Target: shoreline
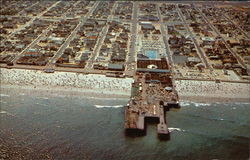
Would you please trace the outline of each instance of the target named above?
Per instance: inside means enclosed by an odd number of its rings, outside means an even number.
[[[67,94],[72,96],[78,92],[86,96],[93,96],[109,98],[112,97],[130,97],[131,91],[131,87],[133,80],[132,78],[126,78],[122,79],[120,78],[106,77],[105,75],[87,74],[89,75],[78,73],[60,72],[56,72],[52,74],[50,73],[45,73],[42,71],[29,70],[19,69],[5,69],[1,68],[1,75],[0,80],[2,88],[8,88],[29,89],[35,91],[40,90],[44,90],[48,97],[54,94],[58,94],[58,92],[67,91]]]
[[[25,95],[34,94],[40,97],[48,98],[55,97],[82,97],[98,99],[128,99],[129,101],[130,95],[120,92],[115,93],[111,91],[100,91],[95,89],[89,90],[91,89],[78,88],[58,87],[37,86],[29,86],[25,85],[23,86],[8,84],[1,84],[0,89],[0,91],[8,92],[10,90],[19,90],[21,91],[16,94],[23,95],[21,94]]]
[[[19,89],[29,94],[36,94],[39,96],[51,97],[56,96],[63,94],[63,96],[74,96],[81,97],[115,99],[120,98],[129,100],[131,93],[132,83],[135,81],[131,78],[119,78],[107,77],[103,75],[88,74],[88,75],[77,73],[60,72],[56,72],[52,74],[39,71],[19,69],[7,69],[1,68],[0,85],[0,91],[4,90],[13,89]],[[223,82],[217,83],[213,81],[189,80],[175,80],[174,82],[176,86],[175,88],[178,93],[180,100],[178,101],[186,101],[210,103],[217,102],[250,102],[250,83],[239,83]]]
[[[216,97],[201,97],[203,96],[197,97],[187,97],[184,96],[180,97],[180,102],[187,102],[204,103],[249,103],[250,105],[250,103],[249,99],[245,98],[235,98],[223,97],[225,98],[218,97],[220,98]]]
[[[248,83],[239,83],[223,82],[217,83],[213,81],[187,80],[179,80],[175,81],[177,91],[180,99],[183,100],[189,100],[197,102],[246,102],[250,103],[250,84]]]
[[[55,97],[70,97],[75,98],[73,97],[83,98],[104,99],[111,100],[115,100],[119,99],[128,100],[129,102],[130,96],[130,95],[114,93],[115,92],[104,92],[96,90],[90,90],[82,88],[83,89],[75,88],[51,87],[41,86],[37,87],[24,85],[24,86],[5,84],[1,84],[0,89],[1,93],[3,92],[1,91],[8,92],[11,90],[22,90],[16,94],[20,95],[27,95],[31,94],[34,95],[34,94],[41,98],[47,99]],[[179,98],[179,102],[203,103],[208,103],[206,104],[215,103],[250,103],[249,99],[247,98],[224,97],[218,97],[196,96],[186,96],[180,95]]]

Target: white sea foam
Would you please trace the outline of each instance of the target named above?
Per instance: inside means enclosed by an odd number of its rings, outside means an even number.
[[[0,111],[0,114],[7,114],[7,112],[5,111]]]
[[[96,108],[119,108],[124,106],[122,105],[116,105],[112,106],[100,105],[95,105]]]
[[[180,102],[180,106],[182,107],[191,105],[191,103],[189,102]]]
[[[9,95],[5,94],[0,94],[0,97],[9,97]]]
[[[182,107],[194,105],[196,107],[206,106],[210,106],[212,104],[210,103],[198,103],[185,101],[184,102],[180,102],[180,106]]]
[[[221,118],[209,118],[209,120],[222,121],[226,120],[225,119]]]
[[[94,99],[98,100],[96,99],[105,100],[105,99],[112,100],[116,100],[116,98],[112,98],[104,97],[98,97],[86,96],[86,98],[90,99]]]
[[[212,103],[194,103],[195,107],[208,106],[212,105],[210,104]]]
[[[234,104],[239,105],[249,105],[250,103],[248,102],[237,102]]]
[[[37,102],[34,104],[42,106],[48,106],[46,104]]]
[[[186,131],[179,128],[168,128],[169,132],[177,131],[181,132],[182,130],[182,132]]]
[[[0,111],[0,114],[6,114],[6,115],[15,117],[16,116],[12,114],[7,112],[8,111]]]

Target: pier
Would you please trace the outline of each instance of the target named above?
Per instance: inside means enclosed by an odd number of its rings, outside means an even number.
[[[132,85],[131,98],[129,102],[125,108],[125,124],[124,122],[125,134],[128,136],[142,136],[146,135],[147,123],[152,123],[157,124],[157,128],[158,138],[162,140],[166,140],[170,139],[170,135],[167,124],[166,117],[166,112],[171,108],[180,108],[179,104],[177,92],[175,91],[175,87],[172,82],[172,78],[171,73],[168,69],[167,60],[162,59],[158,61],[144,62],[142,61],[137,63],[137,71],[135,77],[135,81]],[[149,68],[148,65],[153,65],[157,68]]]

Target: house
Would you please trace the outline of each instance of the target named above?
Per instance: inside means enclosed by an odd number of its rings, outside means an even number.
[[[201,60],[199,58],[195,57],[188,57],[188,62],[191,63],[196,63],[196,64],[201,62]]]
[[[156,28],[151,24],[143,24],[141,25],[142,29],[143,30],[154,30]]]
[[[213,45],[215,43],[215,39],[211,37],[202,37],[201,40],[203,41],[203,45]]]

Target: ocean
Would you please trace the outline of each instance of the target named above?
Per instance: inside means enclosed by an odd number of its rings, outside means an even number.
[[[49,95],[44,95],[39,96],[39,92],[35,94],[23,92],[19,90],[12,89],[7,91],[1,91],[0,132],[0,159],[32,159],[80,160],[246,160],[249,158],[250,128],[250,108],[249,103],[213,103],[209,104],[205,103],[181,102],[181,109],[168,111],[167,116],[168,126],[171,132],[171,139],[168,141],[161,141],[157,139],[156,125],[152,124],[148,125],[147,130],[147,135],[142,137],[127,137],[124,135],[123,124],[124,114],[123,105],[127,105],[128,99],[83,97],[81,96],[66,96],[66,93],[58,93],[58,96],[49,97]]]

